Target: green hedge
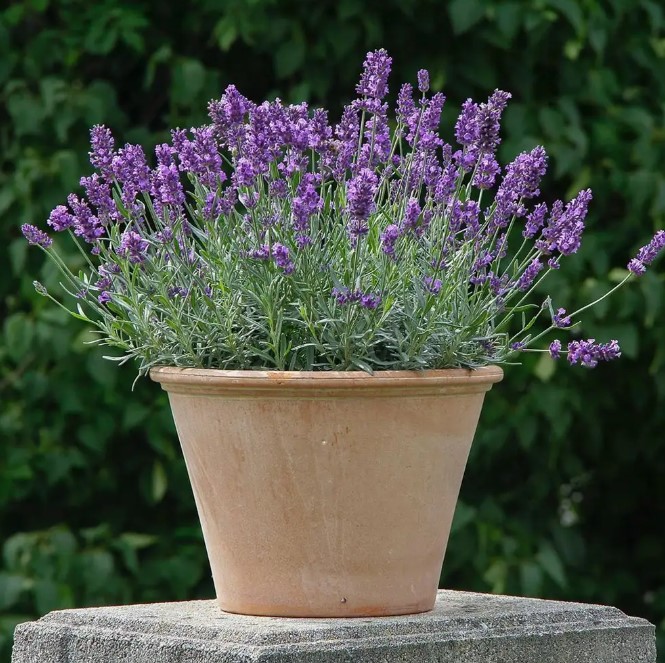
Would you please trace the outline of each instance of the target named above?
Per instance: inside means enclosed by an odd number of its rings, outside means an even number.
[[[169,127],[204,122],[206,103],[231,81],[254,100],[278,95],[289,101],[306,99],[338,111],[352,93],[366,50],[385,46],[394,58],[393,88],[425,66],[432,72],[433,87],[447,93],[446,126],[451,127],[460,104],[468,95],[481,100],[497,86],[515,95],[506,116],[502,158],[543,142],[553,159],[545,193],[550,200],[590,185],[595,194],[585,247],[552,282],[559,306],[575,306],[605,289],[643,240],[665,223],[665,13],[659,0],[388,0],[197,0],[187,4],[145,0],[15,0],[0,11],[0,535],[0,660],[7,661],[13,625],[58,607],[210,597],[212,589],[191,493],[165,399],[155,384],[142,380],[132,393],[133,367],[118,368],[85,343],[89,333],[32,292],[33,277],[53,286],[58,278],[37,252],[27,252],[17,227],[25,221],[40,224],[86,172],[88,127],[97,122],[109,124],[121,141],[157,143]],[[590,371],[536,359],[508,370],[506,380],[489,394],[463,488],[442,582],[449,587],[613,604],[665,627],[665,344],[664,261],[654,271],[587,317],[582,333],[600,339],[619,338],[625,353],[620,362]]]

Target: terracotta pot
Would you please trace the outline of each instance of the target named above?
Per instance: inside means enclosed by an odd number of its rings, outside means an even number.
[[[151,370],[151,377],[167,390],[194,493],[210,562],[219,605],[225,611],[252,615],[332,617],[394,615],[424,612],[433,608],[447,541],[464,469],[486,391],[504,375],[498,366],[475,370],[385,371],[371,376],[362,372],[294,372],[206,370],[163,367]]]

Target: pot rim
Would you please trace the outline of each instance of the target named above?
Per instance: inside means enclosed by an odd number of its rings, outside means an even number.
[[[396,394],[422,395],[439,393],[474,393],[488,391],[493,384],[503,380],[503,371],[499,366],[492,365],[473,369],[454,369],[378,371],[371,375],[363,371],[292,371],[208,369],[167,366],[155,367],[150,370],[150,378],[160,384],[168,392],[195,394],[226,394],[254,392],[277,392],[282,397],[308,392],[348,393],[351,389],[355,395],[360,391],[365,395],[376,393],[387,395],[391,392]]]

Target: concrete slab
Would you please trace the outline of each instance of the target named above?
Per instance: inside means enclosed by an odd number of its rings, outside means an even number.
[[[343,619],[297,619],[239,616],[220,611],[213,600],[55,611],[36,621],[17,626],[12,663],[377,663],[652,663],[656,661],[654,628],[647,620],[631,617],[612,607],[441,590],[434,611],[414,616]]]

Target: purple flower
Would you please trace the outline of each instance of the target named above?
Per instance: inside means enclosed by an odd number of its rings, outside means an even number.
[[[74,222],[73,226],[75,235],[83,237],[85,241],[92,244],[104,234],[104,229],[99,220],[92,212],[87,204],[79,199],[76,195],[70,194],[67,199],[68,203],[74,214]]]
[[[422,93],[426,93],[429,89],[430,81],[429,76],[429,72],[424,69],[420,69],[417,74],[418,88]]]
[[[249,251],[248,256],[255,259],[260,260],[268,260],[270,257],[270,249],[269,245],[265,244],[260,247],[256,249]]]
[[[163,165],[168,166],[172,164],[174,160],[173,158],[175,150],[172,146],[167,143],[163,143],[155,146],[155,153],[158,165]]]
[[[147,251],[149,247],[149,242],[141,237],[136,231],[126,230],[122,235],[118,250],[117,251],[119,255],[128,257],[131,263],[138,264],[145,261]]]
[[[387,118],[387,104],[381,104],[378,102],[372,104],[372,115],[365,121],[364,141],[357,159],[356,168],[375,168],[379,163],[384,163],[389,159],[391,150],[391,144],[390,131]]]
[[[363,167],[355,177],[350,180],[347,185],[347,200],[349,213],[351,221],[349,229],[352,238],[356,238],[367,233],[368,229],[366,222],[370,214],[374,211],[375,203],[374,198],[378,184],[378,179],[375,173],[369,169]]]
[[[537,276],[544,267],[541,261],[536,257],[526,268],[520,276],[516,285],[517,289],[521,291],[526,291],[531,287]]]
[[[184,203],[185,197],[178,169],[174,163],[169,165],[159,165],[153,174],[152,183],[152,194],[159,212],[163,206],[170,206],[178,208]]]
[[[338,288],[336,287],[332,289],[332,296],[336,299],[337,303],[341,305],[345,305],[349,303],[352,299],[353,293],[350,292],[348,288]]]
[[[640,260],[634,258],[629,261],[628,266],[628,270],[637,276],[640,276],[647,272],[646,267]]]
[[[172,241],[174,237],[173,230],[171,226],[167,225],[160,231],[155,234],[155,239],[161,244],[166,244]]]
[[[308,163],[308,159],[306,155],[298,151],[289,148],[286,153],[282,162],[278,164],[278,168],[281,174],[288,178],[289,178],[296,173],[301,173],[306,170]]]
[[[505,273],[503,276],[499,277],[491,271],[487,275],[491,290],[493,294],[499,297],[503,296],[507,292],[508,286],[508,277]]]
[[[204,206],[202,212],[203,216],[207,219],[216,219],[223,215],[219,198],[215,192],[210,192],[206,194]]]
[[[238,194],[238,200],[248,211],[256,207],[258,203],[260,198],[260,194],[256,191],[247,192]]]
[[[188,289],[178,286],[170,286],[167,290],[167,295],[169,299],[173,299],[179,297],[186,298],[189,294]]]
[[[414,198],[410,198],[406,205],[405,215],[403,221],[403,227],[407,230],[415,230],[417,225],[421,210],[418,200]]]
[[[180,170],[192,173],[207,187],[214,188],[227,178],[222,169],[222,160],[217,147],[214,134],[214,127],[208,126],[190,130],[194,138],[192,141],[186,138],[186,132],[182,130],[176,130],[172,132],[173,144],[180,160]]]
[[[409,83],[403,84],[398,95],[397,104],[397,121],[407,130],[406,139],[409,144],[413,144],[418,124],[420,114],[413,98],[413,88]]]
[[[122,199],[126,207],[131,207],[138,192],[148,192],[150,189],[150,170],[147,164],[145,154],[140,146],[127,144],[123,149],[122,147],[113,158],[112,163],[112,170],[117,180],[123,184],[123,190]]]
[[[360,128],[360,124],[357,111],[349,104],[344,109],[340,122],[336,125],[335,132],[336,138],[334,142],[337,155],[332,167],[334,178],[339,181],[343,180],[347,170],[351,168],[358,144]]]
[[[109,302],[112,298],[111,293],[107,291],[104,291],[99,294],[97,299],[100,304],[105,304]]]
[[[638,276],[646,272],[646,266],[652,263],[658,255],[665,247],[665,230],[659,230],[648,244],[640,248],[636,257],[629,262],[628,269]]]
[[[442,287],[442,281],[430,276],[426,276],[424,280],[425,289],[430,293],[435,295],[439,294]]]
[[[490,188],[494,185],[496,178],[500,171],[499,165],[492,154],[483,154],[478,161],[476,170],[473,177],[472,185],[480,189],[486,189]]]
[[[91,150],[89,154],[91,164],[100,171],[103,177],[109,181],[113,179],[113,169],[112,165],[113,159],[114,140],[110,130],[102,125],[94,125],[90,132],[91,140]]]
[[[104,275],[95,282],[94,286],[100,290],[107,290],[111,288],[112,284],[112,281],[109,275]]]
[[[527,215],[527,219],[523,233],[524,238],[531,238],[538,234],[538,233],[544,224],[548,209],[546,203],[539,203],[533,210],[532,212]]]
[[[474,169],[478,159],[478,152],[475,150],[467,151],[469,150],[457,150],[452,156],[454,163],[465,172],[469,172]]]
[[[359,95],[380,100],[386,95],[388,91],[387,80],[390,72],[392,61],[385,49],[380,49],[367,54],[363,67],[363,71],[360,81],[356,87],[356,91]]]
[[[619,358],[621,355],[621,351],[618,343],[615,339],[606,344],[601,344],[598,351],[600,360],[607,361]]]
[[[103,223],[107,223],[111,221],[119,221],[122,217],[118,211],[111,195],[111,191],[110,184],[95,173],[89,177],[82,177],[79,184],[85,189],[89,202],[96,208],[98,216]]]
[[[370,293],[364,293],[359,290],[350,291],[348,288],[333,288],[332,294],[340,305],[346,305],[352,303],[358,303],[364,308],[371,309],[375,309],[381,304],[381,298],[379,295]]]
[[[495,90],[486,103],[478,105],[469,98],[464,102],[461,113],[457,121],[455,132],[458,143],[464,147],[464,154],[474,160],[486,153],[494,153],[500,142],[499,133],[501,116],[511,96],[509,93],[499,90]]]
[[[224,144],[232,148],[236,147],[242,135],[242,128],[245,116],[255,106],[239,93],[234,85],[229,85],[222,96],[221,100],[209,102],[208,110],[215,130]]]
[[[607,344],[596,344],[594,339],[579,341],[573,341],[568,344],[568,360],[571,364],[575,364],[579,363],[584,366],[590,368],[596,367],[599,361],[608,361],[621,357],[621,352],[617,341],[613,340]]]
[[[452,234],[457,234],[461,229],[466,228],[465,237],[468,239],[472,238],[479,231],[479,223],[478,219],[480,210],[476,201],[472,200],[461,202],[455,198],[449,212],[449,229]]]
[[[561,343],[558,339],[551,342],[549,347],[549,351],[550,355],[553,359],[560,359]]]
[[[478,256],[474,262],[471,270],[473,275],[471,279],[471,282],[477,285],[482,284],[484,281],[482,277],[484,275],[485,269],[488,266],[492,263],[495,257],[493,251],[483,250]]]
[[[455,128],[455,134],[457,142],[461,145],[469,148],[477,142],[479,135],[479,125],[477,121],[478,105],[469,98],[463,103],[461,112],[457,120]]]
[[[560,307],[552,317],[552,322],[555,327],[569,327],[571,324],[571,318],[566,315],[566,309]]]
[[[239,188],[243,186],[251,186],[254,182],[257,175],[259,174],[252,161],[242,156],[236,163],[235,166],[233,178],[235,186]]]
[[[279,178],[270,181],[268,187],[268,192],[270,196],[274,198],[281,199],[285,198],[288,194],[288,185],[286,180]]]
[[[510,344],[510,349],[514,351],[520,351],[524,349],[526,345],[524,341],[517,341]]]
[[[275,264],[283,270],[285,274],[292,274],[295,270],[295,266],[290,257],[289,249],[281,243],[274,243],[271,248],[271,254],[274,260]]]
[[[447,203],[455,191],[458,172],[456,167],[452,164],[448,164],[443,170],[440,177],[434,186],[434,201],[438,203]]]
[[[31,224],[22,224],[21,229],[22,233],[30,245],[37,245],[43,248],[48,248],[52,243],[52,238],[46,233]]]
[[[523,216],[526,210],[520,201],[538,196],[540,192],[539,187],[540,180],[547,170],[547,156],[543,148],[539,146],[528,152],[523,152],[511,163],[507,166],[505,176],[498,189],[495,199],[496,208],[492,217],[492,230],[505,227],[512,216]]]
[[[444,144],[438,134],[441,115],[446,98],[442,93],[436,93],[430,100],[426,101],[421,118],[417,146],[418,150],[432,150]]]
[[[231,187],[227,187],[223,192],[218,202],[219,208],[220,213],[224,215],[229,215],[234,208],[237,202],[237,195],[235,190]]]
[[[563,255],[570,255],[576,252],[581,244],[581,237],[585,227],[584,222],[592,195],[591,190],[587,189],[582,191],[564,207],[560,200],[555,202],[546,225],[542,232],[542,238],[536,242],[536,246],[542,251],[546,253],[557,251]]]
[[[72,227],[74,225],[75,219],[69,212],[66,206],[60,205],[53,209],[47,221],[47,224],[52,227],[55,231],[60,232]]]
[[[512,94],[497,89],[489,98],[487,103],[481,104],[476,115],[475,119],[478,124],[478,130],[477,147],[483,152],[494,152],[500,142],[499,133],[501,116]]]
[[[369,293],[361,295],[360,300],[360,304],[363,308],[370,309],[376,309],[380,305],[381,301],[381,297],[376,294]]]
[[[297,188],[296,195],[292,202],[293,225],[294,229],[300,233],[307,231],[309,227],[310,218],[320,210],[323,206],[323,202],[317,190],[317,186],[320,182],[320,176],[308,173],[304,175]]]
[[[384,230],[380,237],[383,252],[390,257],[395,258],[395,245],[401,234],[399,227],[395,224],[389,224]]]
[[[309,123],[308,141],[310,149],[317,151],[325,160],[333,133],[332,129],[328,121],[328,112],[322,109],[316,109]]]

